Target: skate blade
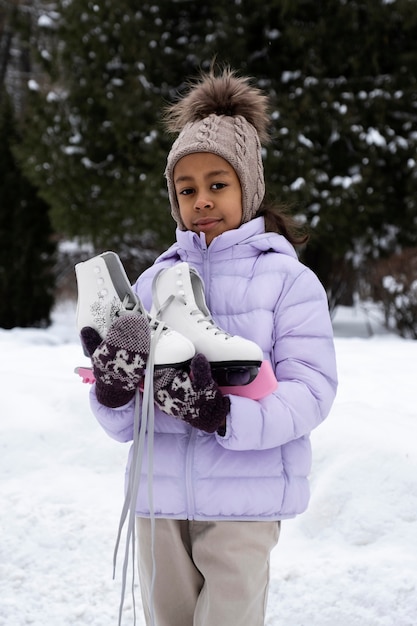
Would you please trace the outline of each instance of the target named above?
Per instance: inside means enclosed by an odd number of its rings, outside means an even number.
[[[261,363],[259,362],[210,362],[212,377],[219,386],[242,386],[247,385],[254,381],[259,374]]]

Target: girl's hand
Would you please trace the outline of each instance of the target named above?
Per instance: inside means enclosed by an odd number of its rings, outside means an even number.
[[[172,368],[166,368],[162,370],[155,370],[154,381],[154,397],[156,405],[165,413],[182,420],[194,427],[209,433],[219,432],[219,434],[224,434],[227,415],[230,409],[230,399],[223,395],[212,377],[209,363],[204,355],[198,354],[192,358],[190,375],[185,371]]]
[[[136,390],[144,375],[150,347],[150,328],[148,320],[144,315],[134,313],[122,316],[116,319],[111,326],[103,342],[95,329],[85,326],[81,331],[81,339],[92,361],[94,375],[96,380],[96,393],[98,401],[103,405],[113,408],[124,405],[134,397]]]

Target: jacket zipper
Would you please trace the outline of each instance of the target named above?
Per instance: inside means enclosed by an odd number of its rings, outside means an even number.
[[[210,249],[206,248],[202,250],[203,254],[202,253],[203,269],[203,273],[202,277],[204,286],[209,285],[209,275],[210,271],[209,254],[209,250]],[[210,310],[210,304],[209,306],[210,298],[210,294],[208,293],[208,289],[205,288],[205,298],[208,309]]]
[[[197,436],[197,430],[191,427],[190,437],[189,439],[186,456],[185,478],[186,492],[187,509],[188,513],[188,519],[194,519],[195,511],[194,489],[194,485],[192,475],[192,466],[193,462],[195,445],[195,441]]]

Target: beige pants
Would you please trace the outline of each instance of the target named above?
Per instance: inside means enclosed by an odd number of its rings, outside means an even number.
[[[155,534],[154,551],[156,564],[154,594],[151,600],[152,558],[150,520],[137,517],[138,556],[139,570],[143,606],[147,625],[151,625],[151,601],[155,618],[155,626],[264,626],[269,579],[269,560],[271,551],[278,541],[280,522],[202,522],[159,519],[155,520]]]

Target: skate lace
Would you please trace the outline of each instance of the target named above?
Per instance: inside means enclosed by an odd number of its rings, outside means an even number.
[[[151,344],[144,379],[142,402],[139,388],[137,388],[135,396],[132,455],[124,504],[120,518],[113,559],[113,577],[115,577],[117,555],[120,544],[123,528],[127,519],[124,559],[122,570],[122,585],[118,626],[121,626],[123,609],[126,590],[129,560],[131,556],[132,566],[131,592],[133,601],[134,624],[136,625],[135,588],[135,530],[136,502],[139,488],[143,458],[145,449],[145,437],[147,432],[148,440],[148,465],[147,469],[148,483],[148,494],[151,528],[151,550],[153,569],[151,584],[151,592],[150,613],[151,624],[155,625],[153,599],[156,569],[155,556],[155,519],[153,497],[153,459],[154,437],[154,397],[153,376],[155,361],[155,352],[157,343],[166,326],[161,322],[154,320],[154,333],[151,337]]]
[[[195,322],[199,324],[202,323],[206,324],[205,329],[206,330],[214,333],[214,335],[223,335],[226,339],[230,339],[231,336],[217,325],[210,315],[206,315],[200,309],[196,308],[190,311],[189,313],[191,316],[198,317]],[[163,313],[170,305],[174,300],[178,300],[180,302],[184,305],[187,305],[188,303],[185,297],[180,294],[171,294],[163,304],[159,308],[156,313],[155,318],[159,318]]]
[[[148,314],[148,318],[151,330],[156,332],[158,329],[158,332],[167,331],[169,330],[169,327],[162,322],[161,320],[157,319],[157,316],[152,317],[152,316]]]
[[[143,315],[144,314],[144,310],[139,300],[132,307],[132,303],[129,295],[126,295],[121,303],[120,309],[116,312],[116,316],[120,317],[126,315],[130,315],[136,313]]]
[[[167,326],[160,320],[155,317],[151,317],[151,316],[143,307],[143,306],[139,300],[131,307],[131,301],[128,294],[126,295],[122,302],[122,307],[117,311],[116,316],[122,316],[129,315],[137,313],[139,315],[144,315],[147,317],[151,330],[156,332],[158,329],[158,334],[164,331],[168,330],[168,326]],[[108,328],[110,325],[112,320],[109,320]]]

